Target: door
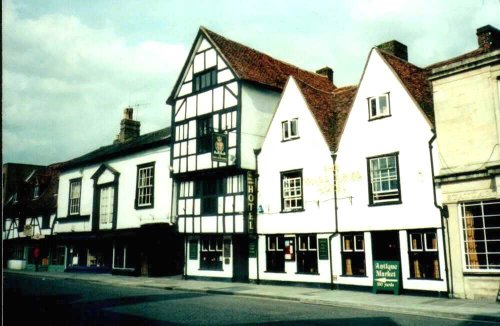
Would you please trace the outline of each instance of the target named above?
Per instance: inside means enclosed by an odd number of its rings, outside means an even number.
[[[399,231],[381,231],[379,232],[372,232],[372,244],[373,260],[394,261],[401,261],[400,254],[399,235]]]
[[[233,252],[234,256],[233,269],[233,281],[238,282],[248,282],[248,249],[249,251],[248,244],[249,246],[248,239],[248,235],[234,235],[233,238]]]

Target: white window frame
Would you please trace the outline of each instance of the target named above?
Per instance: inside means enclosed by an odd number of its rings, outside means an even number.
[[[149,165],[142,167],[138,168],[137,189],[137,207],[148,207],[153,205],[154,180],[154,165]]]
[[[116,244],[114,244],[113,247],[112,267],[113,269],[128,270],[134,270],[134,268],[126,267],[127,265],[126,261],[127,259],[127,247],[129,247],[125,244],[123,244],[123,267],[116,267],[115,264],[116,246]]]
[[[80,215],[81,194],[82,182],[81,178],[76,180],[70,180],[69,199],[69,215]],[[78,186],[77,188],[75,187]]]
[[[35,199],[39,197],[39,193],[40,189],[39,186],[38,181],[37,181],[34,186],[33,193],[33,199]]]
[[[371,120],[379,118],[386,117],[391,115],[390,108],[390,104],[389,93],[386,93],[381,95],[368,98],[369,118]],[[381,100],[384,99],[385,103],[385,109],[382,113],[381,108]]]
[[[424,246],[426,246],[424,243],[424,234],[426,233],[421,232],[418,232],[414,233],[410,233],[410,251],[413,252],[423,252],[424,250]],[[414,248],[413,245],[413,239],[420,239],[420,248]]]
[[[317,251],[317,243],[315,248],[312,248],[310,244],[315,242],[310,240],[312,239],[311,238],[316,236],[314,235],[310,235],[298,235],[299,244],[298,245],[298,251]],[[302,249],[302,248],[301,244],[305,237],[306,241],[306,244],[305,249]]]
[[[284,251],[284,247],[279,247],[280,242],[279,240],[281,236],[277,236],[271,235],[267,237],[267,251]],[[270,245],[271,245],[272,242],[275,242],[276,246],[273,250]],[[275,241],[271,241],[271,240],[273,237]]]
[[[283,211],[286,212],[301,210],[304,208],[303,196],[302,185],[303,185],[302,178],[302,170],[292,171],[282,172],[282,182],[281,187],[282,193]],[[286,175],[295,174],[298,173],[301,175],[299,176],[293,177],[289,177]]]
[[[111,224],[113,220],[114,210],[114,186],[108,186],[100,189],[99,194],[99,220],[101,225],[105,226]],[[105,198],[102,197],[105,196]]]
[[[345,252],[364,252],[365,250],[364,235],[362,234],[350,234],[346,235],[342,235],[342,251]],[[345,244],[345,239],[346,237],[350,237],[352,242],[352,248],[350,249],[346,249]],[[363,247],[362,248],[358,248],[357,243],[358,236],[359,237],[361,237],[363,245]]]
[[[496,272],[500,271],[500,267],[495,267],[489,268],[489,261],[486,267],[488,268],[472,268],[467,265],[468,260],[467,255],[469,254],[467,248],[466,232],[467,232],[465,216],[465,208],[469,206],[477,206],[477,205],[481,207],[481,216],[474,216],[474,219],[478,217],[482,219],[483,232],[490,228],[485,228],[484,217],[489,217],[490,218],[497,215],[484,215],[484,205],[500,205],[500,201],[497,199],[494,200],[480,200],[472,202],[467,202],[459,203],[460,217],[461,221],[460,226],[461,230],[460,235],[461,245],[463,257],[463,272],[473,272],[478,274]],[[492,252],[488,252],[486,234],[485,235],[485,252],[479,254],[485,254],[487,255]],[[489,240],[492,241],[499,241],[500,239],[495,240]]]
[[[295,139],[299,137],[298,126],[298,118],[293,118],[295,119],[287,120],[282,122],[282,139],[283,141]]]
[[[243,175],[234,175],[236,176],[232,176],[226,177],[226,194],[230,194],[239,193],[243,192]]]
[[[373,204],[379,204],[395,202],[401,202],[401,197],[399,172],[398,155],[396,154],[390,154],[371,158],[368,159],[370,184],[371,189],[370,196],[371,194],[370,203]],[[389,159],[394,159],[394,168],[389,168]],[[390,184],[394,181],[396,181],[396,186],[394,187]],[[380,167],[385,160],[385,169]],[[388,189],[383,189],[385,184],[389,185]],[[382,190],[376,190],[376,185],[378,185]],[[391,198],[385,199],[388,197],[393,197],[397,195],[397,198]],[[376,169],[374,162],[378,163]]]

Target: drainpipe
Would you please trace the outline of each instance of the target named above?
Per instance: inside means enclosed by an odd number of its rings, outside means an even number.
[[[447,278],[446,283],[448,296],[453,294],[453,278],[448,271],[448,260],[446,247],[445,226],[445,218],[449,218],[447,212],[442,206],[438,205],[437,200],[435,180],[434,170],[433,153],[432,154],[433,145],[432,144],[437,137],[436,131],[431,128],[432,136],[428,143],[429,145],[429,152],[430,156],[433,192],[434,206],[439,209],[440,213],[441,221],[441,230],[443,242],[443,249],[445,264],[445,273]],[[446,232],[448,236],[448,244],[449,242],[449,230],[447,222],[446,225]],[[451,285],[451,294],[450,291],[450,283]],[[451,263],[450,266],[451,269]],[[452,270],[449,271],[452,272]]]
[[[336,166],[336,161],[337,155],[336,153],[332,151],[331,154],[333,165],[333,175],[334,197],[334,207],[335,229],[333,234],[329,236],[329,238],[330,264],[329,262],[330,267],[331,281],[331,287],[332,291],[334,289],[333,270],[333,262],[332,241],[333,237],[337,234],[338,230],[338,214],[337,193],[337,189]]]
[[[257,237],[255,241],[256,241],[256,267],[257,271],[256,284],[260,284],[259,262],[259,244],[258,223],[258,219],[257,217],[259,213],[258,205],[258,201],[259,183],[258,162],[258,155],[259,155],[261,151],[260,147],[259,149],[254,149],[255,163],[255,187],[256,191],[255,198],[255,204],[257,208],[257,213],[255,217],[255,225]]]

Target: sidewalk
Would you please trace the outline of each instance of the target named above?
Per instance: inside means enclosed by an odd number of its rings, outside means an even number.
[[[372,310],[408,314],[482,321],[500,322],[500,303],[471,300],[439,298],[420,296],[381,294],[341,290],[333,290],[287,286],[263,285],[210,281],[184,280],[179,277],[162,277],[156,278],[121,276],[106,274],[39,272],[4,270],[4,274],[20,274],[43,278],[53,278],[67,280],[76,280],[113,285],[154,288],[169,290],[202,292],[207,293],[269,298],[316,304]]]

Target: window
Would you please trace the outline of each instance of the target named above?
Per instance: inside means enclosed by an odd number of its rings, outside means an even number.
[[[150,163],[146,164],[137,166],[137,178],[136,201],[136,208],[148,208],[153,207],[154,203],[154,163]]]
[[[401,201],[400,190],[398,164],[398,159],[397,154],[392,155],[382,156],[368,159],[368,166],[370,181],[369,194],[370,204],[379,204],[399,202]]]
[[[380,96],[379,96],[368,98],[369,114],[369,118],[370,120],[383,117],[390,116],[389,93],[387,93]]]
[[[207,179],[199,180],[196,189],[197,193],[197,197],[201,198],[201,214],[216,214],[218,206],[218,194],[222,194],[222,184],[221,179],[213,178],[205,178]]]
[[[299,235],[298,238],[297,264],[297,273],[309,273],[313,274],[318,273],[318,265],[317,248],[317,244],[316,235]]]
[[[99,214],[100,225],[104,225],[111,224],[113,220],[114,206],[114,189],[111,185],[107,187],[103,188],[100,191]]]
[[[33,199],[35,199],[39,197],[40,188],[39,187],[38,180],[34,186],[33,193]]]
[[[440,275],[437,240],[437,235],[435,230],[429,230],[427,231],[421,231],[409,232],[409,247],[410,277],[418,279],[439,279]]]
[[[303,209],[302,179],[302,170],[294,170],[296,171],[281,172],[281,181],[282,189],[281,187],[282,197],[282,211],[286,212],[291,211]]]
[[[217,73],[216,69],[211,69],[201,73],[195,74],[193,78],[193,88],[194,92],[200,91],[208,88],[213,85],[217,85]]]
[[[69,201],[69,215],[79,215],[80,211],[81,193],[81,178],[79,179],[70,180]]]
[[[282,140],[284,141],[293,139],[298,138],[298,118],[293,118],[295,119],[284,121],[282,123]]]
[[[53,251],[52,249],[51,256],[51,265],[64,265],[65,261],[65,258],[66,250],[64,246],[56,246]]]
[[[274,235],[272,236],[267,236],[266,259],[266,270],[269,272],[285,272],[285,263],[284,240],[284,236],[280,235]]]
[[[212,116],[211,116],[197,120],[197,125],[197,153],[200,154],[207,153],[211,151],[212,142],[211,144],[213,128],[212,126],[213,120]]]
[[[182,198],[193,197],[194,183],[193,181],[184,181],[179,183],[179,198]]]
[[[23,260],[24,258],[24,247],[21,245],[14,245],[9,251],[8,255],[9,259],[18,260]]]
[[[477,270],[500,271],[500,201],[479,201],[481,202],[463,203],[460,205],[462,220],[465,260],[465,270]]]
[[[113,269],[134,269],[136,262],[138,256],[136,251],[131,247],[125,244],[115,243],[113,250]]]
[[[200,240],[201,240],[200,266],[200,269],[211,270],[222,270],[222,261],[223,245],[223,241],[222,236],[202,236]]]
[[[226,194],[240,193],[243,192],[243,175],[237,175],[235,176],[227,177],[226,180]]]
[[[344,276],[366,276],[365,261],[365,255],[364,234],[346,234],[342,236],[342,272]]]

